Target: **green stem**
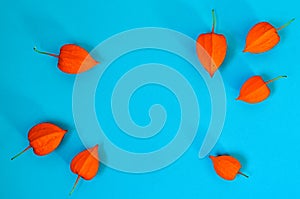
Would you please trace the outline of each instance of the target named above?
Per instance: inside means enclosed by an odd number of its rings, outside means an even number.
[[[266,84],[268,84],[282,78],[287,78],[287,76],[285,75],[281,76],[279,76],[266,82]]]
[[[32,147],[30,146],[28,146],[28,147],[24,149],[24,150],[13,157],[10,159],[13,160],[21,155],[29,149]]]
[[[216,20],[215,11],[216,10],[212,9],[212,22],[213,20],[212,29],[212,33],[214,33],[215,28],[216,24]]]
[[[70,193],[69,192],[69,196],[70,194],[71,196],[74,191],[79,181],[80,177],[78,174],[77,180],[76,178],[75,184],[74,184],[72,189]]]
[[[278,28],[277,27],[277,31],[279,31],[291,24],[295,19],[296,18],[291,19],[290,21]]]
[[[249,176],[241,172],[239,172],[237,173],[247,178],[249,177]]]
[[[58,58],[59,58],[59,56],[55,54],[50,53],[37,50],[36,46],[35,48],[34,46],[33,50],[38,53],[47,55],[52,56]]]

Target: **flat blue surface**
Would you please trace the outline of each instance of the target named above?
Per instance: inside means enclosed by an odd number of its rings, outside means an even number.
[[[144,125],[149,123],[147,112],[151,104],[162,103],[169,114],[164,130],[149,144],[144,140],[129,140],[115,125],[109,105],[109,101],[113,86],[120,76],[135,65],[152,62],[164,63],[177,70],[187,78],[195,90],[200,103],[201,117],[199,131],[195,140],[187,152],[173,164],[161,170],[144,174],[124,173],[102,165],[97,176],[91,181],[81,181],[71,198],[238,198],[297,198],[300,194],[300,149],[299,140],[300,102],[299,83],[300,71],[298,62],[299,52],[299,15],[298,2],[294,0],[279,1],[261,0],[234,1],[184,0],[119,1],[115,0],[57,1],[17,0],[1,2],[0,11],[0,58],[0,136],[0,167],[1,171],[0,192],[0,199],[40,199],[69,198],[68,193],[77,177],[69,170],[69,164],[73,156],[85,148],[77,135],[72,113],[72,95],[75,76],[64,74],[56,68],[56,59],[33,53],[32,46],[58,54],[60,46],[67,43],[76,43],[90,50],[109,37],[123,31],[143,27],[162,27],[176,30],[196,39],[199,34],[211,30],[211,9],[215,8],[217,16],[217,31],[226,35],[229,46],[227,57],[220,70],[223,78],[227,96],[227,112],[226,121],[221,137],[211,154],[231,154],[238,158],[243,165],[242,171],[250,175],[249,179],[238,176],[235,180],[230,182],[223,180],[216,175],[209,159],[198,159],[198,152],[210,120],[210,105],[209,96],[202,78],[184,60],[167,53],[150,50],[134,52],[118,59],[105,73],[98,87],[96,108],[99,121],[103,124],[108,137],[118,146],[127,150],[137,152],[147,152],[160,148],[174,137],[180,118],[180,110],[175,96],[163,87],[151,85],[142,88],[133,95],[130,104],[130,111],[133,119],[137,124]],[[45,121],[50,121],[70,130],[60,147],[50,155],[39,158],[30,151],[13,161],[9,159],[28,145],[27,132],[33,125]],[[272,50],[261,55],[242,54],[246,33],[255,23],[266,20],[278,27],[295,17],[296,21],[288,27],[280,32],[281,42]],[[280,75],[288,75],[288,79],[278,81],[270,85],[272,93],[269,99],[257,105],[250,105],[235,101],[242,83],[252,75],[262,75],[267,80]],[[159,96],[152,96],[159,92]]]

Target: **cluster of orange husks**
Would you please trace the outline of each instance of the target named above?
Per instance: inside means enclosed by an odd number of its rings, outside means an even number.
[[[216,21],[214,11],[212,11],[213,19],[212,32],[199,35],[196,44],[196,49],[199,60],[208,73],[212,77],[222,64],[226,56],[227,46],[225,35],[215,33],[215,27]],[[35,154],[41,156],[49,154],[58,147],[67,131],[51,123],[40,123],[30,129],[28,134],[29,146],[20,153],[13,157],[12,160],[22,154],[29,149],[32,148]],[[78,74],[88,70],[99,64],[86,50],[79,46],[74,44],[67,44],[61,47],[59,55],[40,51],[34,48],[36,52],[58,58],[58,68],[62,71],[69,74]],[[275,28],[269,23],[265,22],[261,22],[252,27],[247,36],[246,40],[246,44],[243,52],[256,53],[263,53],[273,48],[280,40],[278,31],[290,24],[293,20],[279,28]],[[71,171],[78,175],[76,181],[70,194],[72,194],[80,178],[87,180],[91,180],[98,172],[99,165],[98,144],[93,147],[85,150],[76,155],[73,159],[70,165]],[[270,90],[266,84],[287,76],[281,76],[265,82],[260,76],[253,76],[244,83],[240,91],[240,96],[236,99],[251,103],[257,103],[266,99],[270,94]],[[238,173],[248,178],[248,176],[240,172],[241,165],[238,160],[231,156],[225,155],[219,156],[209,156],[213,163],[216,173],[223,178],[227,180],[233,180]]]

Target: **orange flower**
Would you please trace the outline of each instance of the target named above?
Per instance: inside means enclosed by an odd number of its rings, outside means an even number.
[[[285,78],[288,76],[280,76],[266,82],[259,76],[254,76],[250,78],[243,84],[243,85],[240,91],[240,94],[237,100],[241,100],[246,102],[249,103],[258,103],[266,99],[267,99],[270,94],[270,90],[268,86],[266,85],[281,78]]]
[[[196,48],[197,54],[200,61],[204,68],[207,70],[211,77],[212,77],[224,61],[226,55],[227,45],[225,36],[221,34],[216,34],[214,31],[216,22],[214,10],[212,10],[213,22],[212,32],[199,35],[198,40],[197,38]]]
[[[28,139],[30,143],[28,147],[26,148],[21,152],[12,158],[10,159],[12,160],[16,158],[22,154],[26,151],[31,148],[33,148],[33,150],[36,155],[43,156],[48,154],[55,150],[58,147],[67,131],[62,129],[59,127],[53,124],[49,123],[41,123],[31,128],[28,134]]]
[[[261,22],[252,27],[247,36],[246,40],[246,44],[244,49],[243,52],[258,53],[262,53],[267,51],[271,49],[278,44],[280,40],[280,36],[278,35],[278,31],[279,31],[287,26],[295,20],[296,19],[293,19],[289,21],[289,22],[282,26],[278,28],[276,28],[269,23],[267,22]]]
[[[73,74],[78,74],[86,71],[92,68],[100,62],[95,61],[92,57],[86,50],[81,47],[74,44],[67,44],[63,46],[62,46],[60,50],[60,53],[61,54],[57,55],[50,53],[38,51],[35,47],[34,50],[40,54],[44,54],[58,58],[58,68],[62,71],[66,73]]]
[[[90,180],[95,177],[98,171],[99,165],[98,146],[99,145],[95,145],[94,147],[83,151],[76,155],[73,159],[70,166],[72,172],[78,175],[78,176],[74,185],[70,193],[70,195],[73,193],[78,183],[80,178],[82,178],[86,180]]]
[[[225,155],[221,155],[223,156],[209,156],[213,163],[216,173],[221,177],[226,180],[234,180],[237,174],[240,174],[248,178],[248,176],[240,172],[241,166],[240,162],[238,160],[231,156]]]

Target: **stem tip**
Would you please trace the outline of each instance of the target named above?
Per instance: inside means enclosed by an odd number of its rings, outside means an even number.
[[[279,76],[266,82],[266,84],[268,84],[282,78],[287,78],[287,75],[281,75],[283,76]]]
[[[249,178],[249,176],[241,172],[239,172],[237,173],[247,178]]]
[[[22,151],[10,159],[13,160],[21,155],[29,149],[32,147],[30,146],[29,146]]]
[[[80,177],[79,175],[78,175],[74,185],[73,186],[73,187],[69,194],[71,196],[75,189],[79,181]]]
[[[279,31],[288,26],[296,19],[294,18],[292,19],[280,27],[276,29],[278,30],[276,31]]]

